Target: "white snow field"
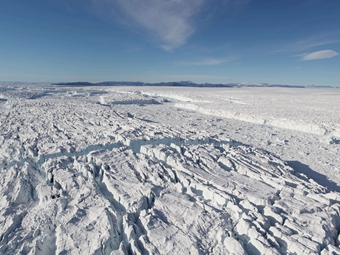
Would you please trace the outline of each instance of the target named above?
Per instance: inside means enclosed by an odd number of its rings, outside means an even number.
[[[73,255],[108,254],[173,254],[177,255],[196,254],[340,254],[340,158],[340,89],[252,88],[186,88],[164,87],[60,87],[49,85],[1,84],[0,92],[0,254]]]

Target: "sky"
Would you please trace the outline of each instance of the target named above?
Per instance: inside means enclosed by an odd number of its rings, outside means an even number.
[[[45,82],[86,81],[92,82],[109,81],[140,81],[144,82],[179,81],[189,80],[198,83],[263,83],[297,85],[311,85],[340,86],[340,0],[334,0],[93,0],[1,0],[0,17],[0,81]]]

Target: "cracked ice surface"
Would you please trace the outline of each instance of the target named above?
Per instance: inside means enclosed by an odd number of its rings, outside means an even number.
[[[240,99],[240,91],[226,89],[214,94],[214,89],[196,92],[192,89],[162,91],[149,87],[144,93],[138,88],[121,88],[117,91],[110,88],[76,88],[25,85],[14,87],[1,86],[0,189],[0,254],[243,254],[339,254],[340,207],[339,178],[339,165],[335,152],[340,152],[336,128],[318,135],[311,129],[293,129],[288,126],[281,127],[239,119],[238,116],[259,116],[266,119],[281,119],[280,111],[263,110],[262,114],[259,107],[249,110],[256,98],[253,92],[249,99]],[[339,116],[333,116],[327,123],[327,118],[318,116],[313,123],[323,123],[323,127],[336,127]],[[236,117],[213,113],[222,104],[230,112],[240,112]],[[303,107],[303,121],[295,115],[290,119],[305,127],[308,120]],[[267,94],[261,91],[261,96],[276,101],[272,89]],[[196,103],[200,108],[177,107],[183,104]],[[220,100],[213,100],[213,95],[220,97],[227,95]],[[332,93],[332,98],[340,94]],[[286,98],[280,94],[279,100]],[[324,114],[327,109],[320,108]]]

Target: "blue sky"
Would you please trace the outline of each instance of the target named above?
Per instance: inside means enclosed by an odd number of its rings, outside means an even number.
[[[340,0],[334,0],[151,0],[2,0],[0,11],[0,81],[54,82],[65,81],[139,81],[150,82],[191,80],[198,83],[204,82],[219,83],[266,83],[304,85],[323,85],[340,86]]]

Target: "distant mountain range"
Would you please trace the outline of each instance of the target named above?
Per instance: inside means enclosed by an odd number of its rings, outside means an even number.
[[[95,83],[85,82],[75,82],[57,83],[51,84],[53,85],[70,86],[171,86],[192,87],[234,87],[239,85],[237,84],[210,84],[212,83],[198,84],[190,81],[168,82],[153,83],[135,82],[129,82],[123,81],[119,82],[113,81],[108,81],[104,82]]]
[[[258,84],[235,83],[222,84],[202,83],[200,84],[189,81],[168,82],[152,83],[137,82],[117,81],[109,81],[96,83],[84,82],[77,82],[54,83],[51,85],[66,86],[75,86],[79,87],[86,86],[159,86],[194,87],[277,87],[300,88],[306,88],[306,86],[291,85],[275,84],[262,83]],[[307,86],[310,87],[327,87],[331,88],[331,86]]]

